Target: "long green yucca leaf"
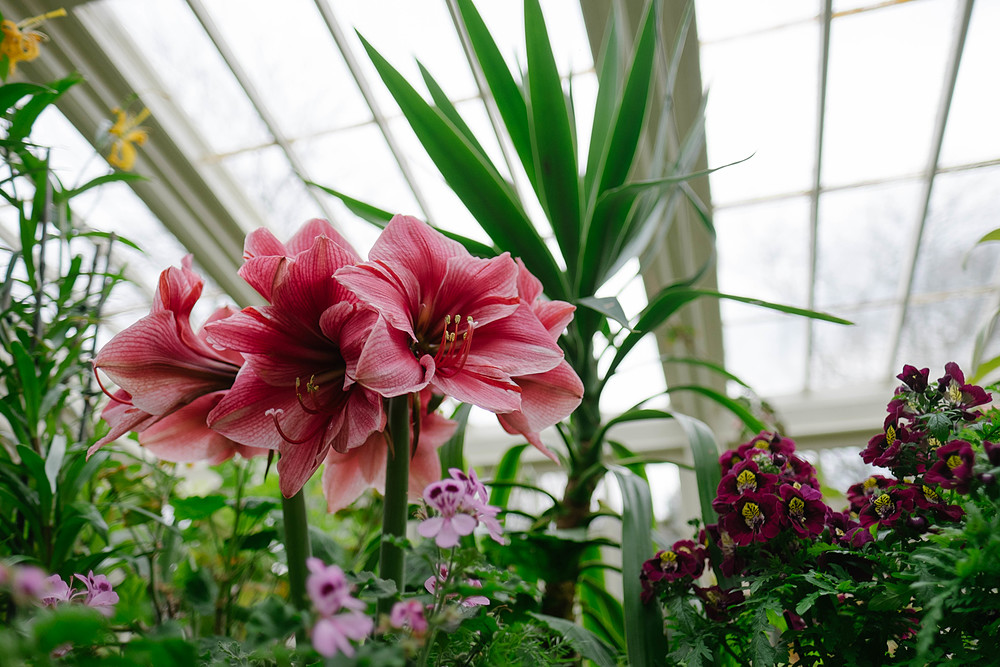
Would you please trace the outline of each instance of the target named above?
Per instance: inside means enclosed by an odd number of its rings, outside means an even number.
[[[486,152],[467,124],[458,112],[454,105],[434,78],[421,62],[417,62],[421,75],[435,105],[462,134],[472,147],[478,151],[483,160],[488,160]]]
[[[596,180],[603,167],[611,137],[611,126],[615,111],[620,106],[621,80],[621,56],[618,35],[619,30],[613,6],[605,30],[604,41],[600,50],[598,76],[598,90],[594,107],[594,115],[584,181],[584,196],[587,203],[588,213],[596,202],[597,195]]]
[[[688,0],[677,28],[666,70],[666,87],[668,94],[672,96],[678,75],[681,59],[695,14],[694,0]]]
[[[528,445],[522,444],[510,448],[503,456],[495,471],[494,478],[496,482],[511,482],[515,481],[520,464],[520,458]],[[512,487],[506,486],[491,487],[490,504],[496,506],[505,507],[508,503]]]
[[[621,101],[611,128],[611,138],[598,188],[599,193],[622,184],[630,171],[636,152],[648,103],[656,48],[657,28],[657,1],[649,1],[641,31],[637,43]]]
[[[603,315],[617,322],[625,329],[631,329],[628,319],[623,308],[617,298],[613,297],[585,297],[575,300],[576,304],[590,309]]]
[[[456,410],[451,417],[457,424],[456,431],[448,441],[438,449],[438,453],[441,463],[442,470],[446,471],[452,468],[466,469],[464,458],[464,444],[468,420],[472,405],[464,402]]]
[[[660,326],[683,306],[696,299],[703,297],[725,299],[757,306],[785,313],[838,324],[851,325],[850,321],[825,313],[715,291],[681,286],[668,286],[659,292],[649,303],[634,326],[634,330],[621,343],[604,377],[612,375],[623,360],[643,336]]]
[[[613,466],[611,470],[617,481],[621,491],[623,503],[622,540],[622,579],[626,645],[629,665],[665,665],[667,649],[663,631],[663,621],[658,604],[643,605],[641,598],[642,589],[640,575],[643,563],[653,555],[652,528],[652,504],[648,483],[624,468]]]
[[[579,180],[576,158],[576,149],[569,111],[538,0],[524,0],[525,38],[528,70],[530,74],[527,80],[530,139],[535,162],[536,190],[541,204],[551,223],[555,237],[572,274],[575,268],[573,262],[577,257],[581,232]]]
[[[381,229],[385,228],[393,214],[368,203],[362,202],[345,194],[314,182],[306,181],[307,185],[315,187],[341,200],[355,215]],[[450,231],[439,228],[432,224],[436,230],[447,237],[460,243],[474,256],[487,258],[499,255],[500,251],[493,247]]]
[[[508,183],[504,181],[492,164],[482,159],[440,111],[428,105],[399,72],[392,67],[364,38],[359,36],[368,54],[385,84],[399,105],[412,128],[445,180],[500,250],[519,256],[530,270],[542,283],[546,292],[551,298],[565,300],[568,293],[566,278],[528,218]]]
[[[598,580],[592,572],[581,576],[579,589],[584,625],[593,632],[601,636],[620,652],[625,651],[625,641],[623,633],[624,623],[624,616],[621,602],[605,590],[603,572]]]
[[[681,357],[672,357],[665,355],[660,357],[660,363],[681,364],[706,368],[720,375],[726,379],[733,381],[747,389],[752,388],[747,383],[737,376],[730,372],[721,365],[704,359]]]
[[[512,143],[533,188],[536,187],[534,160],[532,152],[526,102],[493,38],[471,0],[456,0],[461,18],[475,55]]]

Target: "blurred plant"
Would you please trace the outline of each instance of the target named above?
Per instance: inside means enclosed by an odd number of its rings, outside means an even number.
[[[598,64],[598,88],[585,166],[578,164],[573,102],[558,73],[538,0],[524,2],[526,73],[517,81],[471,0],[455,0],[456,16],[501,119],[505,135],[532,190],[524,200],[491,159],[431,74],[420,68],[432,101],[428,102],[362,37],[362,42],[379,74],[441,175],[493,242],[490,246],[445,231],[479,257],[494,257],[506,252],[520,258],[549,298],[579,307],[560,342],[568,368],[583,381],[583,403],[558,429],[565,448],[559,452],[569,479],[564,493],[547,513],[534,519],[534,530],[511,539],[525,542],[526,551],[558,551],[549,568],[541,569],[542,560],[531,563],[534,572],[546,582],[545,612],[571,619],[584,556],[595,544],[585,532],[596,515],[591,508],[594,490],[617,458],[637,459],[627,448],[609,441],[608,429],[627,420],[674,418],[672,412],[637,408],[608,421],[600,412],[601,399],[609,381],[641,338],[665,324],[683,306],[699,298],[727,298],[795,314],[841,322],[836,318],[697,287],[711,265],[711,259],[695,274],[659,291],[635,320],[628,322],[617,299],[596,296],[612,277],[654,238],[660,238],[685,199],[710,234],[715,236],[707,209],[685,182],[712,170],[691,173],[703,149],[702,117],[698,118],[673,161],[667,159],[665,131],[654,139],[651,180],[637,180],[647,112],[660,72],[671,86],[694,9],[689,5],[668,57],[658,44],[659,2],[651,2],[635,38],[631,58],[612,17]],[[756,432],[764,426],[741,405],[707,386],[675,386],[667,391],[694,391],[731,409]],[[319,185],[373,224],[386,225],[390,213]],[[682,419],[694,448],[714,453],[715,444],[703,423]],[[627,592],[625,617],[635,638],[643,635],[642,623],[657,624],[637,613],[638,593]],[[510,451],[501,464],[502,482],[513,482],[523,446]],[[634,533],[640,544],[625,543],[625,548],[643,551],[650,540],[648,527]],[[632,661],[645,662],[640,644],[632,643]],[[545,219],[528,218],[536,199]],[[591,596],[585,602],[596,610],[607,602]],[[666,90],[663,108],[671,107],[672,90]],[[537,432],[524,435],[540,448]],[[554,244],[543,239],[551,231]]]
[[[5,80],[16,73],[16,66],[18,62],[29,62],[36,59],[40,53],[39,44],[47,39],[46,35],[32,29],[49,19],[67,16],[65,9],[58,9],[16,23],[10,19],[0,21],[0,30],[4,36],[0,44],[0,79]]]
[[[962,371],[951,362],[937,383],[928,383],[928,370],[906,366],[898,377],[902,382],[889,405],[883,433],[874,436],[861,454],[864,461],[889,468],[892,477],[875,474],[847,490],[848,507],[839,513],[822,502],[813,468],[796,454],[793,441],[767,432],[722,455],[716,501],[719,518],[702,532],[700,542],[681,541],[644,564],[641,579],[645,600],[659,599],[667,613],[670,642],[668,661],[680,664],[936,664],[951,660],[964,664],[990,664],[1000,646],[997,638],[1000,573],[995,558],[1000,548],[1000,489],[996,477],[1000,470],[1000,410],[975,411],[992,398],[977,386],[966,383]],[[702,586],[699,577],[706,561],[715,573],[712,585]]]

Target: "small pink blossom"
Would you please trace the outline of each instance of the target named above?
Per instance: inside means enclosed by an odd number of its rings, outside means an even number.
[[[425,581],[424,586],[427,591],[432,594],[436,594],[437,585],[446,583],[450,572],[446,566],[440,565],[437,576],[433,575]],[[460,599],[459,604],[464,607],[483,606],[490,604],[490,599],[484,596],[478,595]],[[482,588],[482,582],[476,579],[469,579],[465,582],[470,586],[476,588]],[[457,594],[448,594],[445,599],[451,599],[457,597]]]
[[[406,601],[401,601],[394,604],[390,614],[390,623],[393,628],[400,629],[404,629],[409,628],[414,634],[419,635],[423,634],[428,628],[428,624],[424,614],[423,605],[417,600],[411,599]]]
[[[476,517],[470,513],[471,508],[465,486],[457,480],[448,479],[430,484],[424,491],[424,498],[428,505],[441,514],[422,521],[418,528],[419,534],[426,538],[434,538],[439,548],[450,548],[457,545],[461,536],[471,535],[478,523]]]
[[[113,591],[110,583],[105,575],[94,575],[92,571],[85,577],[79,574],[74,575],[86,586],[84,604],[96,609],[109,618],[113,613],[113,606],[119,602],[119,595]]]
[[[474,470],[470,469],[468,473],[456,468],[450,468],[449,473],[452,478],[466,485],[466,506],[471,509],[478,522],[482,523],[487,529],[492,539],[501,544],[505,543],[502,533],[503,529],[497,518],[500,508],[488,504],[488,495],[484,486],[479,480]]]
[[[41,600],[48,592],[49,584],[45,572],[36,566],[13,566],[10,577],[12,592],[15,598],[23,601],[32,600]]]
[[[311,635],[313,646],[317,652],[326,657],[332,657],[341,652],[349,657],[355,656],[355,650],[349,640],[359,641],[364,639],[373,629],[374,625],[372,619],[360,612],[352,611],[320,619],[313,628]]]
[[[319,558],[311,557],[307,559],[307,567],[311,571],[306,583],[306,589],[309,596],[317,610],[322,616],[332,616],[343,609],[360,610],[365,609],[365,604],[359,600],[352,597],[349,583],[342,569],[336,565],[325,565]]]
[[[53,607],[65,602],[71,600],[75,592],[58,574],[53,574],[45,580],[46,584],[45,590],[40,597],[42,604],[46,606]]]

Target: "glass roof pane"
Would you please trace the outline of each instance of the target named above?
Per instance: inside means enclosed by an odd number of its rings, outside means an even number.
[[[401,212],[419,215],[419,207],[380,131],[373,123],[358,127],[327,134],[305,141],[296,142],[295,146],[314,181],[349,196],[391,212]]]
[[[853,322],[853,327],[823,322],[813,322],[814,343],[810,369],[810,390],[823,391],[885,381],[890,359],[893,327],[898,316],[898,306],[892,305],[850,310],[838,310],[835,314]]]
[[[698,34],[701,42],[709,42],[734,36],[758,31],[793,22],[816,18],[820,11],[820,0],[769,0],[766,4],[745,2],[744,0],[697,0],[696,5]]]
[[[908,265],[922,184],[916,180],[823,193],[820,198],[817,265],[815,292],[816,306],[839,314],[838,308],[860,303],[870,303],[896,299],[904,271]]]
[[[302,223],[311,218],[324,216],[318,205],[301,181],[295,176],[283,151],[277,145],[237,154],[223,159],[222,164],[232,175],[235,181],[240,183],[258,211],[279,238],[288,238]]]
[[[746,382],[761,396],[778,396],[802,392],[805,379],[806,337],[808,322],[800,318],[771,314],[768,319],[748,320],[748,314],[752,307],[743,305],[732,318],[727,318],[723,331],[727,370]],[[737,317],[742,321],[735,324]]]
[[[938,175],[934,183],[931,204],[917,263],[913,289],[915,293],[936,292],[981,286],[997,289],[1000,248],[995,242],[973,250],[975,243],[984,235],[1000,226],[997,212],[1000,208],[1000,166],[990,167]]]
[[[997,65],[1000,61],[1000,41],[997,37],[1000,26],[1000,2],[978,2],[974,7],[957,81],[939,163],[946,166],[997,159],[1000,155],[1000,125],[997,121],[996,111],[1000,104],[1000,88],[996,85]]]
[[[364,75],[368,79],[380,107],[388,114],[397,108],[389,92],[382,83],[363,46],[354,31],[358,31],[372,46],[383,57],[419,90],[423,89],[421,76],[416,60],[421,62],[451,99],[470,98],[479,92],[446,4],[442,2],[413,2],[409,0],[384,0],[380,2],[342,2],[330,3]]]
[[[116,37],[148,62],[149,71],[144,73],[144,80],[131,80],[138,94],[150,104],[149,95],[165,97],[179,106],[189,119],[196,121],[203,139],[215,153],[225,153],[270,142],[271,137],[257,113],[186,4],[181,0],[151,0],[139,3],[128,0],[103,0],[98,8],[108,12],[94,12],[99,21],[116,20],[121,23],[121,30],[114,30]]]
[[[900,351],[892,368],[901,369],[904,364],[931,368],[931,378],[939,377],[945,363],[955,361],[966,371],[972,355],[975,334],[993,312],[996,306],[996,300],[980,295],[966,297],[954,297],[914,304],[909,308],[900,343]]]
[[[806,191],[811,186],[814,170],[819,24],[815,20],[745,37],[704,45],[701,59],[704,84],[709,91],[706,113],[710,166],[717,166],[754,155],[748,162],[711,174],[712,198],[719,204],[783,193]]]
[[[832,23],[826,133],[822,173],[824,185],[831,186],[917,173],[926,168],[932,134],[954,22],[954,0],[926,0],[922,2],[911,2],[835,19]]]
[[[805,196],[718,210],[715,214],[718,255],[718,280],[721,291],[772,301],[803,306],[808,300],[809,269],[808,265],[809,201]],[[724,301],[720,304],[724,317],[728,314],[731,302]],[[752,312],[761,316],[765,311],[755,308]]]
[[[236,3],[225,0],[204,0],[220,32],[277,119],[284,134],[292,138],[360,123],[370,119],[371,114],[313,0],[288,0],[278,3],[267,0],[246,0]]]

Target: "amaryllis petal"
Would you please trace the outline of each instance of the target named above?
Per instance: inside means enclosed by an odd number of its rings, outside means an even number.
[[[515,381],[521,389],[521,397],[520,410],[496,416],[507,433],[522,434],[532,444],[548,457],[557,460],[554,454],[542,444],[539,433],[546,428],[553,425],[569,416],[580,404],[584,390],[583,383],[567,362],[563,361],[555,368],[544,373],[517,377]]]
[[[410,350],[410,340],[405,332],[389,327],[384,319],[379,318],[369,335],[355,368],[353,379],[372,390],[384,396],[391,397],[419,391],[426,387],[434,372],[434,364],[432,356],[425,355],[420,359],[415,358]]]
[[[544,328],[528,306],[522,304],[508,316],[481,327],[477,326],[474,333],[475,344],[468,357],[468,364],[488,365],[503,369],[507,374],[513,376],[544,372],[557,366],[563,359],[563,353],[553,338]]]
[[[498,413],[511,412],[520,408],[520,388],[507,376],[492,366],[474,366],[468,363],[461,372],[451,377],[447,377],[439,373],[434,376],[433,385],[439,391],[460,401],[474,404],[487,410]]]
[[[231,440],[207,427],[206,418],[209,412],[225,395],[224,390],[204,395],[169,415],[164,417],[140,433],[139,443],[161,460],[179,463],[191,463],[199,461],[205,461],[213,465],[231,458],[236,451],[235,444]]]

